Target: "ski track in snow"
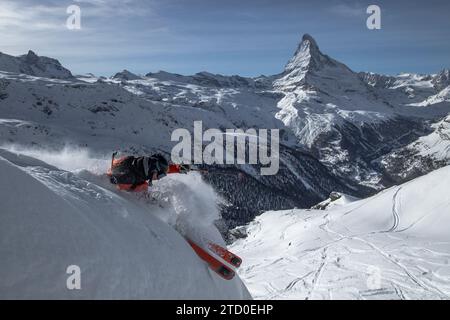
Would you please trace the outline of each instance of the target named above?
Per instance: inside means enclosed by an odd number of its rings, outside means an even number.
[[[447,187],[445,179],[450,175],[450,166],[434,174],[434,180],[426,177],[384,191],[370,198],[327,210],[294,210],[265,213],[247,227],[248,238],[236,241],[230,248],[243,258],[243,264],[239,272],[255,299],[439,299],[450,299],[450,238],[440,235],[438,228],[427,237],[422,232],[435,229],[434,224],[445,226],[448,220],[433,220],[449,218]],[[436,188],[437,195],[428,201],[429,196],[417,200],[417,190],[426,189],[428,184]],[[374,276],[373,269],[380,273],[379,287],[369,285],[370,279]],[[367,210],[373,210],[379,217],[365,215]],[[411,212],[425,203],[425,207],[417,209],[417,216]]]
[[[388,232],[392,232],[396,230],[399,224],[400,220],[399,214],[397,210],[397,205],[398,207],[400,203],[397,200],[398,195],[402,188],[400,186],[395,192],[392,199],[392,208],[393,220],[393,225],[388,231]]]

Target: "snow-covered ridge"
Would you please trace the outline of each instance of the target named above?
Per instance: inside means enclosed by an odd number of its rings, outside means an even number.
[[[0,149],[0,255],[2,263],[0,270],[0,298],[5,299],[215,299],[247,299],[251,298],[242,282],[237,277],[231,281],[225,281],[214,273],[200,260],[180,234],[171,227],[171,223],[186,224],[192,216],[183,216],[183,210],[200,210],[206,203],[196,203],[196,198],[205,200],[203,195],[184,195],[190,187],[177,180],[165,181],[172,186],[160,185],[158,191],[161,197],[148,201],[116,191],[105,178],[84,170],[71,172],[65,171],[34,158]],[[69,276],[66,272],[69,265],[78,265],[81,270],[81,290],[67,290],[66,283]],[[170,196],[164,193],[165,188],[170,188],[175,196],[169,203]],[[98,159],[98,165],[110,162]],[[62,158],[58,156],[56,161],[60,163]],[[200,219],[199,226],[206,220]]]
[[[450,70],[448,69],[443,69],[440,73],[433,77],[433,81],[432,79],[434,86],[438,89],[442,89],[446,87],[450,86]]]
[[[411,148],[418,150],[421,156],[433,156],[434,158],[439,160],[450,161],[450,116],[447,116],[446,118],[432,126],[434,130],[430,135],[425,136],[418,139],[418,141],[406,147]]]
[[[50,78],[61,79],[72,79],[73,77],[70,71],[61,65],[58,60],[42,56],[38,56],[31,50],[25,55],[16,57],[9,55],[0,52],[0,70],[16,73],[25,74],[33,76]]]
[[[450,222],[450,165],[404,184],[383,191],[372,197],[335,206],[326,210],[293,210],[265,212],[247,227],[247,237],[236,241],[231,248],[244,258],[240,274],[254,297],[260,299],[450,299],[450,236],[448,229]]]
[[[270,77],[260,76],[255,78],[243,77],[237,75],[227,76],[218,74],[214,74],[204,71],[188,76],[165,72],[166,71],[157,71],[159,72],[146,74],[145,78],[150,79],[155,79],[161,81],[170,81],[176,83],[191,84],[205,87],[220,88],[249,88],[258,89],[269,88],[271,85]]]
[[[413,106],[421,106],[425,107],[439,103],[450,102],[450,86],[446,87],[436,94],[428,97],[423,101],[418,103],[413,103],[409,105]]]
[[[131,80],[136,80],[141,79],[143,78],[127,70],[123,70],[123,71],[117,73],[111,78],[115,79],[128,81]]]
[[[395,178],[398,174],[398,180],[405,179],[410,179],[445,165],[450,164],[450,116],[448,116],[431,126],[433,131],[429,134],[421,137],[404,147],[403,149],[395,151],[383,157],[381,161],[384,168],[387,172],[392,173]]]

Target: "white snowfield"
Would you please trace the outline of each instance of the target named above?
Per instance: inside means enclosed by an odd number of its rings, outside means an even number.
[[[247,227],[248,237],[235,242],[231,249],[243,258],[240,274],[255,299],[450,299],[450,165],[404,184],[390,188],[370,198],[332,207],[328,210],[293,210],[265,212]]]
[[[199,225],[206,228],[211,219],[200,215],[205,214],[199,201],[206,201],[206,210],[212,210],[213,202],[204,198],[214,193],[201,183],[200,177],[189,177],[193,182],[188,186],[182,178],[168,179],[155,188],[156,197],[151,199],[138,199],[135,195],[118,192],[112,188],[106,178],[84,171],[71,172],[62,170],[34,158],[0,149],[0,299],[236,299],[247,299],[252,298],[238,276],[231,281],[225,281],[209,269],[197,256],[181,235],[170,224],[184,230],[191,227],[195,217],[200,219]],[[81,271],[81,290],[68,290],[66,283],[71,274],[65,272],[70,265],[78,265]],[[195,214],[185,215],[189,210],[198,210]],[[165,193],[166,188],[173,191],[170,195]],[[215,241],[219,241],[220,236],[217,231]]]

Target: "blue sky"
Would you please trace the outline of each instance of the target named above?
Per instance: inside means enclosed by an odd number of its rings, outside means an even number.
[[[413,1],[357,1],[335,0],[326,1],[248,0],[71,0],[0,0],[0,51],[15,55],[26,53],[30,48],[40,55],[55,57],[76,74],[91,72],[98,75],[111,75],[123,69],[142,74],[163,70],[184,74],[191,74],[201,71],[249,76],[276,74],[280,72],[295,50],[303,34],[308,32],[316,39],[322,52],[346,64],[355,71],[369,71],[388,74],[403,72],[434,73],[445,67],[450,68],[450,0]],[[381,8],[382,30],[367,30],[366,25],[366,9],[369,4],[378,4]],[[64,26],[67,18],[66,8],[73,3],[81,7],[81,30],[69,30]]]

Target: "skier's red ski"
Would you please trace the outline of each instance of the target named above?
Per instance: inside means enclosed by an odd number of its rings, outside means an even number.
[[[212,242],[208,242],[208,248],[213,252],[216,254],[225,261],[236,268],[239,268],[242,262],[242,259],[238,256],[231,252],[225,248],[217,244]]]
[[[223,263],[221,262],[210,254],[205,250],[189,239],[186,239],[198,256],[208,264],[210,268],[218,274],[223,278],[227,280],[231,280],[235,275],[235,272],[230,268]]]

